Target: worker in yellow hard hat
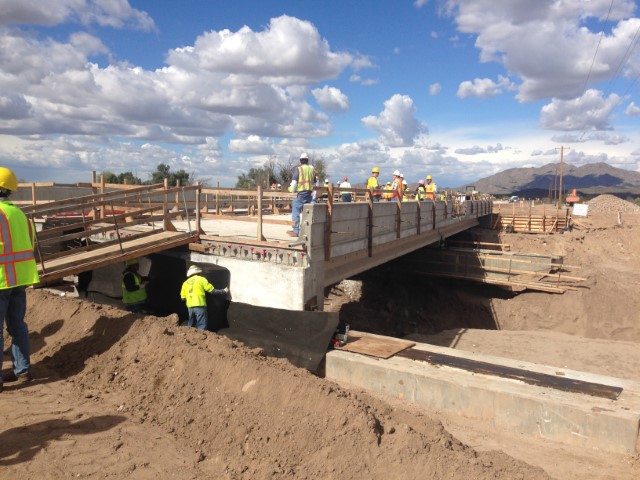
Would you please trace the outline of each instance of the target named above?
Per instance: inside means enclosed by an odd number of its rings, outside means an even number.
[[[432,177],[431,175],[427,175],[426,180],[425,190],[426,194],[425,193],[425,198],[434,200],[436,198],[437,188],[436,184],[432,181]]]
[[[0,369],[0,392],[5,381],[29,382],[31,379],[29,333],[27,325],[24,320],[27,306],[26,287],[38,283],[39,279],[34,253],[35,228],[23,211],[7,199],[19,187],[15,174],[8,168],[0,167],[0,238],[0,254],[2,258],[2,267],[0,271],[0,337],[0,366],[3,360],[4,344],[3,331],[5,325],[12,338],[11,353],[13,369],[3,378]]]
[[[380,173],[380,169],[378,167],[374,167],[371,172],[371,176],[367,181],[367,189],[371,191],[372,197],[373,202],[379,202],[381,197],[382,192],[380,190],[380,185],[378,179]]]
[[[147,296],[146,287],[149,281],[148,277],[139,274],[139,262],[137,258],[134,258],[125,260],[125,269],[122,274],[122,280],[121,284],[122,290],[122,301],[126,310],[135,313],[143,313],[146,306]]]

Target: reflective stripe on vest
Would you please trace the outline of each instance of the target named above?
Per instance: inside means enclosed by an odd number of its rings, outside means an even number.
[[[18,286],[31,285],[39,282],[33,247],[33,226],[21,210],[8,201],[1,201],[0,206],[0,289],[12,288]]]
[[[304,164],[298,167],[298,181],[296,189],[297,192],[304,191],[308,191],[312,190],[313,181],[314,173],[314,169],[309,165]]]

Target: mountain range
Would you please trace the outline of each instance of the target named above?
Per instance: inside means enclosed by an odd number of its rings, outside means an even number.
[[[566,193],[575,188],[585,194],[617,193],[621,194],[640,195],[640,173],[615,167],[603,162],[576,167],[565,162],[562,166],[562,190]],[[560,183],[560,163],[552,163],[540,167],[508,169],[477,181],[475,187],[480,192],[498,195],[517,195],[529,197],[546,197],[551,192],[558,192]]]

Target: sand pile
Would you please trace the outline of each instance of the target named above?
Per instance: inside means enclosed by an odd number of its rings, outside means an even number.
[[[219,335],[176,326],[176,318],[137,317],[113,307],[94,305],[37,291],[30,293],[29,322],[33,332],[35,374],[42,380],[25,388],[7,390],[2,399],[12,402],[11,415],[20,417],[36,409],[39,421],[64,417],[69,410],[76,410],[69,421],[67,439],[84,433],[74,420],[83,402],[117,417],[102,418],[99,438],[86,445],[74,442],[57,472],[62,475],[103,479],[125,472],[131,478],[152,478],[165,469],[162,464],[171,458],[184,469],[172,472],[171,478],[286,478],[307,479],[418,478],[535,479],[548,478],[543,471],[498,452],[477,452],[452,437],[437,420],[391,406],[364,393],[348,391],[278,359],[271,359]],[[0,456],[11,479],[45,478],[45,463],[59,454],[59,444],[44,449],[25,469],[14,453],[22,448],[14,442],[35,442],[24,437],[31,429],[28,421],[21,436],[5,436],[0,443]],[[52,387],[60,396],[50,407],[40,402],[35,406],[28,394],[48,396]],[[157,445],[146,453],[139,448],[156,438],[173,447]],[[135,436],[123,436],[121,425],[136,424]],[[87,448],[93,451],[92,465],[86,464]],[[31,436],[42,436],[41,429],[32,429]],[[180,454],[175,444],[192,454]],[[113,454],[121,457],[121,462],[114,462]]]
[[[590,212],[595,213],[614,213],[618,212],[623,213],[640,213],[640,205],[620,198],[616,196],[608,194],[603,194],[594,198],[588,202]]]

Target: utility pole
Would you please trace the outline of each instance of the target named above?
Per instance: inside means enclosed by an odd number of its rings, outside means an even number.
[[[562,198],[562,190],[563,168],[563,158],[564,148],[562,145],[560,148],[560,156],[559,177],[559,188],[558,193],[557,208],[559,209],[561,204]]]

